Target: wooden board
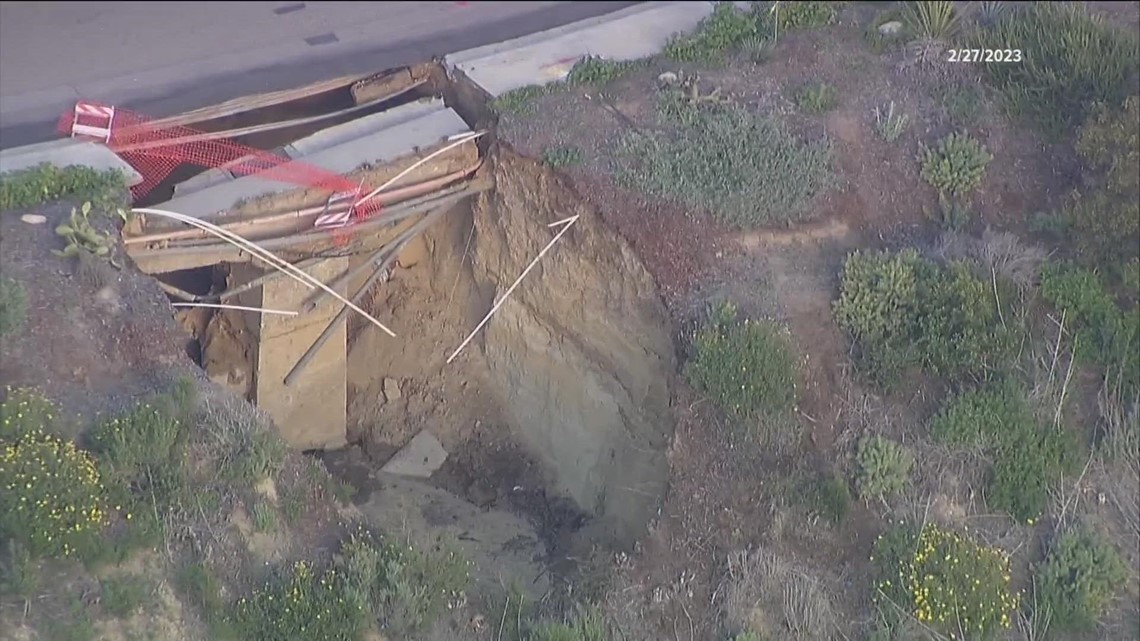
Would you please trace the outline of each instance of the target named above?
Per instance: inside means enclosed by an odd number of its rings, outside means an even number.
[[[347,324],[343,323],[319,351],[304,371],[291,386],[284,386],[284,379],[339,311],[342,304],[327,295],[313,312],[293,317],[265,314],[261,318],[256,381],[256,404],[272,417],[282,436],[293,448],[302,450],[339,448],[346,446],[346,354]],[[263,288],[262,303],[266,309],[298,309],[313,291],[288,277],[268,282]],[[329,282],[348,268],[350,258],[344,257],[323,261],[305,271],[323,282]]]
[[[289,102],[350,86],[368,76],[364,74],[356,74],[323,81],[297,88],[240,97],[232,100],[149,122],[147,127],[166,128],[191,125],[201,122],[234,115]]]

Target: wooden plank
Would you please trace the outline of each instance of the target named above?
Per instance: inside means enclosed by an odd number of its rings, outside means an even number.
[[[272,122],[215,132],[204,132],[178,138],[127,144],[116,149],[116,153],[134,152],[185,144],[232,138],[282,129],[329,120],[371,107],[377,104],[397,97],[422,85],[422,81],[392,91],[385,95],[377,95],[368,102],[354,105],[337,111],[283,121]],[[230,167],[241,165],[244,160],[254,156],[248,156],[226,164]]]
[[[205,107],[169,117],[148,122],[146,127],[166,128],[185,126],[293,101],[350,86],[368,76],[368,74],[356,74],[336,78],[296,88],[241,97],[218,104]]]
[[[337,448],[346,446],[346,326],[342,325],[316,354],[310,364],[291,386],[284,386],[284,378],[339,311],[342,304],[328,296],[317,308],[308,314],[293,317],[266,314],[261,317],[256,384],[256,404],[271,416],[285,441],[299,450]],[[312,291],[291,279],[276,279],[263,286],[262,302],[265,309],[298,309]],[[344,257],[323,261],[305,271],[323,282],[328,282],[347,269],[350,258]]]

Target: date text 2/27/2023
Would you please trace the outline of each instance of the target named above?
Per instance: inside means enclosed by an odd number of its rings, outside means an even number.
[[[1012,62],[1021,62],[1023,58],[1021,49],[949,49],[947,62],[980,62],[989,63]]]

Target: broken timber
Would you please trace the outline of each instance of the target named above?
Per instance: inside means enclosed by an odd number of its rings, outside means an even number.
[[[286,146],[282,154],[344,176],[370,196],[367,217],[338,229],[316,229],[317,217],[348,212],[348,201],[336,203],[322,187],[295,188],[255,175],[226,179],[228,167],[217,170],[219,181],[205,180],[195,189],[175,190],[175,200],[156,206],[155,216],[140,215],[129,221],[122,231],[124,250],[142,272],[156,274],[221,265],[229,268],[225,286],[206,295],[195,295],[168,287],[170,295],[197,303],[225,302],[236,308],[217,310],[205,323],[202,362],[211,378],[232,388],[268,412],[285,440],[296,449],[337,448],[346,445],[348,311],[364,306],[374,288],[381,286],[406,246],[463,201],[492,187],[493,180],[480,171],[482,160],[475,134],[440,99],[412,103],[323,130]],[[420,87],[427,76],[415,67],[364,77],[348,77],[296,90],[236,101],[170,119],[172,124],[196,122],[325,92],[350,90],[355,105],[369,106]],[[341,300],[268,267],[250,251],[219,239],[214,233],[237,235],[293,265],[337,293]],[[158,208],[183,214],[182,222],[158,216]],[[192,218],[218,226],[222,232],[204,232]],[[295,316],[259,313],[265,309],[297,311]],[[353,107],[335,114],[307,118],[309,122],[353,111]],[[255,127],[259,131],[297,122]],[[202,135],[208,137],[234,134],[230,131]]]

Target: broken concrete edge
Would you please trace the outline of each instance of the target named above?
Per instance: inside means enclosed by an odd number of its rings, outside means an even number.
[[[608,14],[515,39],[447,55],[443,61],[450,73],[460,72],[494,98],[518,88],[535,85],[540,86],[563,80],[575,64],[588,55],[615,61],[637,60],[657,55],[673,37],[691,32],[715,10],[713,2],[652,2],[633,6]]]
[[[425,115],[402,119],[401,114],[391,115],[384,122],[397,122],[396,126],[389,126],[369,132],[362,130],[352,121],[339,126],[352,133],[333,133],[326,136],[337,144],[321,149],[320,140],[328,130],[318,132],[316,143],[291,144],[295,150],[298,144],[311,150],[296,159],[343,176],[367,164],[383,164],[414,153],[417,149],[428,148],[454,136],[470,132],[468,125],[451,109],[412,103],[385,113],[393,113],[408,107]],[[254,175],[231,180],[223,180],[219,184],[186,194],[181,194],[155,207],[198,217],[209,216],[231,208],[235,203],[295,190],[300,186],[268,180]]]
[[[380,472],[393,475],[417,478],[428,478],[443,465],[449,455],[436,437],[426,430],[422,430],[417,434],[382,466]]]
[[[0,175],[32,168],[44,164],[60,168],[77,166],[86,167],[102,172],[112,170],[120,171],[125,177],[128,186],[135,186],[143,181],[143,177],[129,164],[103,145],[95,142],[72,139],[64,139],[35,144],[26,146],[0,150]]]
[[[344,123],[325,128],[281,148],[276,153],[285,155],[294,160],[301,159],[385,129],[397,127],[446,109],[443,101],[438,99],[428,99],[410,103],[391,109],[354,119]],[[174,197],[181,197],[244,177],[227,169],[215,168],[174,185]]]

